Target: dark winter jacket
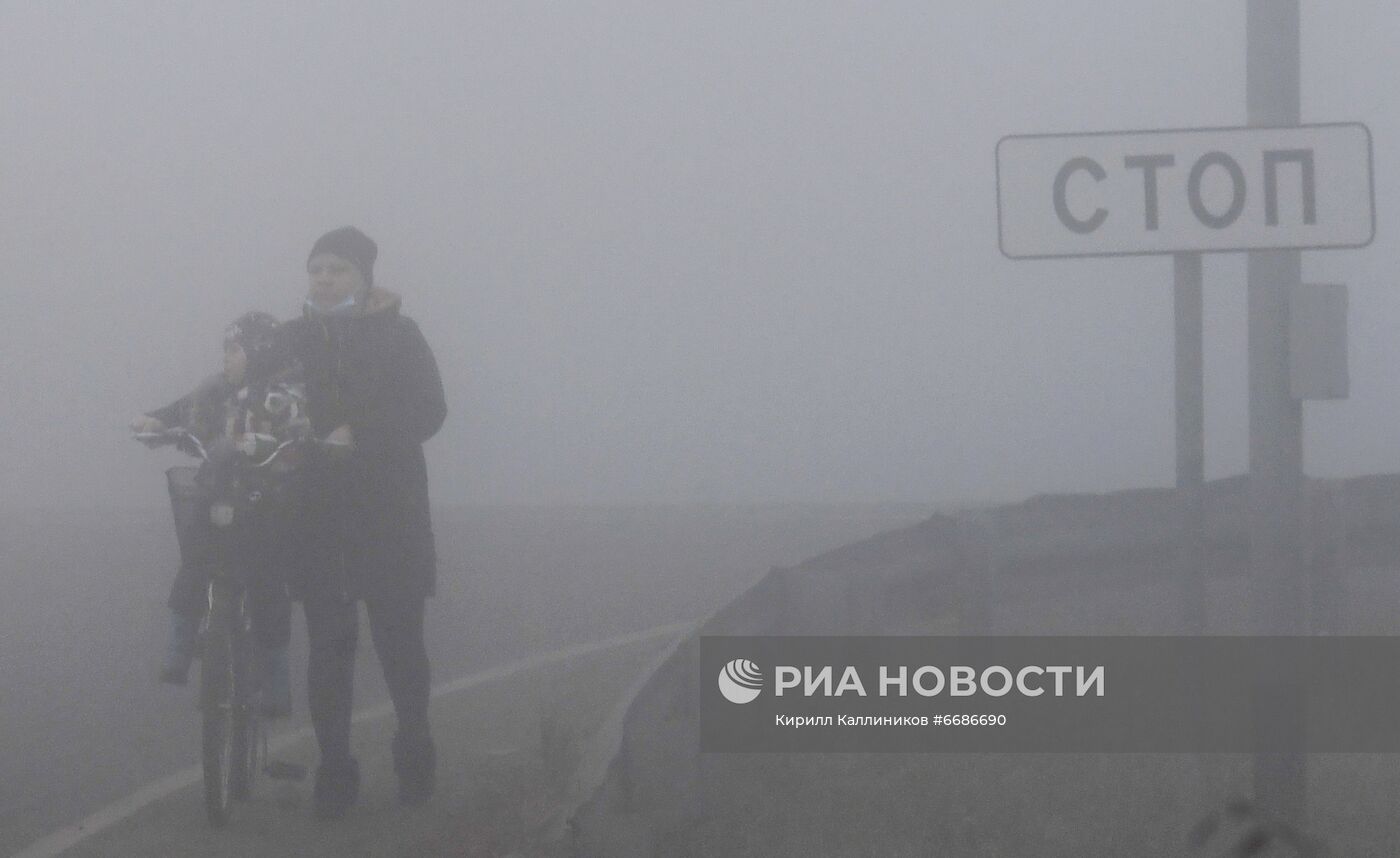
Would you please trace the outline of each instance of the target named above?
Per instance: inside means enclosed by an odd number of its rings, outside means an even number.
[[[330,579],[356,596],[426,597],[435,589],[436,559],[428,497],[428,480],[422,444],[439,430],[447,412],[436,360],[414,321],[400,313],[399,297],[375,287],[357,313],[348,317],[315,315],[311,310],[281,327],[305,373],[306,400],[313,431],[322,438],[343,424],[352,428],[354,450],[344,457],[320,456],[307,472],[305,587]]]

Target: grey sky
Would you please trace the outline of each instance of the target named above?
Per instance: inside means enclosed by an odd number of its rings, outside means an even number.
[[[0,504],[160,504],[163,457],[128,442],[123,427],[132,412],[162,404],[217,367],[222,324],[253,306],[287,317],[299,309],[306,249],[323,230],[353,222],[380,242],[379,283],[400,292],[434,347],[447,384],[450,421],[429,447],[435,497],[444,502],[638,502],[702,500],[955,500],[1170,483],[1173,474],[1170,264],[1167,260],[1008,262],[996,250],[994,146],[1003,134],[1244,124],[1244,4],[1205,0],[1148,2],[816,3],[169,4],[3,3],[0,15],[0,261],[6,281],[0,392],[9,409],[0,434],[9,461]],[[1305,255],[1305,278],[1350,283],[1352,400],[1307,407],[1307,469],[1321,475],[1400,470],[1398,249],[1389,230],[1400,93],[1391,81],[1400,15],[1371,0],[1304,0],[1304,121],[1365,121],[1374,132],[1379,232],[1370,249]],[[1246,468],[1243,260],[1235,256],[1207,257],[1207,470],[1212,477]]]

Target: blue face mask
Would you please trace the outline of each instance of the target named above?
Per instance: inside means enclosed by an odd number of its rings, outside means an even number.
[[[356,297],[352,295],[346,298],[338,304],[328,308],[322,307],[309,298],[305,301],[305,307],[313,313],[318,315],[334,317],[340,317],[353,315],[357,307]]]

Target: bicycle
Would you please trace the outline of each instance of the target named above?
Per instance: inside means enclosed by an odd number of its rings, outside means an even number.
[[[179,539],[191,538],[193,524],[209,535],[210,573],[207,588],[207,609],[199,629],[200,674],[199,707],[202,713],[202,762],[205,803],[209,822],[217,828],[228,824],[232,801],[250,799],[258,770],[275,779],[302,780],[307,773],[303,766],[268,759],[267,733],[261,717],[258,683],[255,669],[253,621],[246,570],[229,559],[241,537],[246,538],[247,524],[258,517],[262,491],[251,486],[247,476],[270,465],[297,440],[279,442],[270,436],[248,436],[249,443],[214,462],[197,437],[180,427],[134,435],[150,448],[169,444],[207,463],[206,467],[177,466],[167,469],[167,482]],[[204,529],[197,517],[206,515],[210,528]],[[271,453],[259,459],[259,453],[270,446]]]

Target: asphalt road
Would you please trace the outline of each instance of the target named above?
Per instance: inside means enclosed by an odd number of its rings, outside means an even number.
[[[0,566],[0,855],[7,855],[159,779],[198,763],[198,726],[192,691],[159,686],[153,677],[166,630],[164,599],[177,554],[166,510],[12,512],[0,522],[4,548]],[[916,507],[743,507],[692,506],[640,508],[473,508],[436,511],[441,567],[439,593],[430,603],[427,633],[437,681],[573,644],[701,616],[741,592],[772,565],[791,564],[839,545],[917,520],[929,512]],[[362,629],[356,705],[375,704],[386,697],[366,628]],[[304,632],[298,612],[293,631],[295,713],[290,729],[304,726]]]
[[[437,686],[431,708],[439,745],[438,788],[432,800],[417,809],[398,805],[389,745],[393,730],[392,707],[385,705],[359,710],[352,749],[361,764],[362,788],[356,806],[345,818],[328,824],[308,813],[308,785],[259,779],[248,799],[234,804],[228,825],[215,830],[204,822],[201,769],[194,765],[25,849],[19,858],[179,855],[396,858],[402,855],[449,855],[461,858],[559,858],[567,852],[565,820],[570,808],[570,781],[591,738],[605,721],[617,718],[617,701],[694,624],[680,623],[587,645],[578,645],[518,660]],[[311,765],[315,758],[314,741],[306,730],[276,735],[269,744],[272,758]]]

